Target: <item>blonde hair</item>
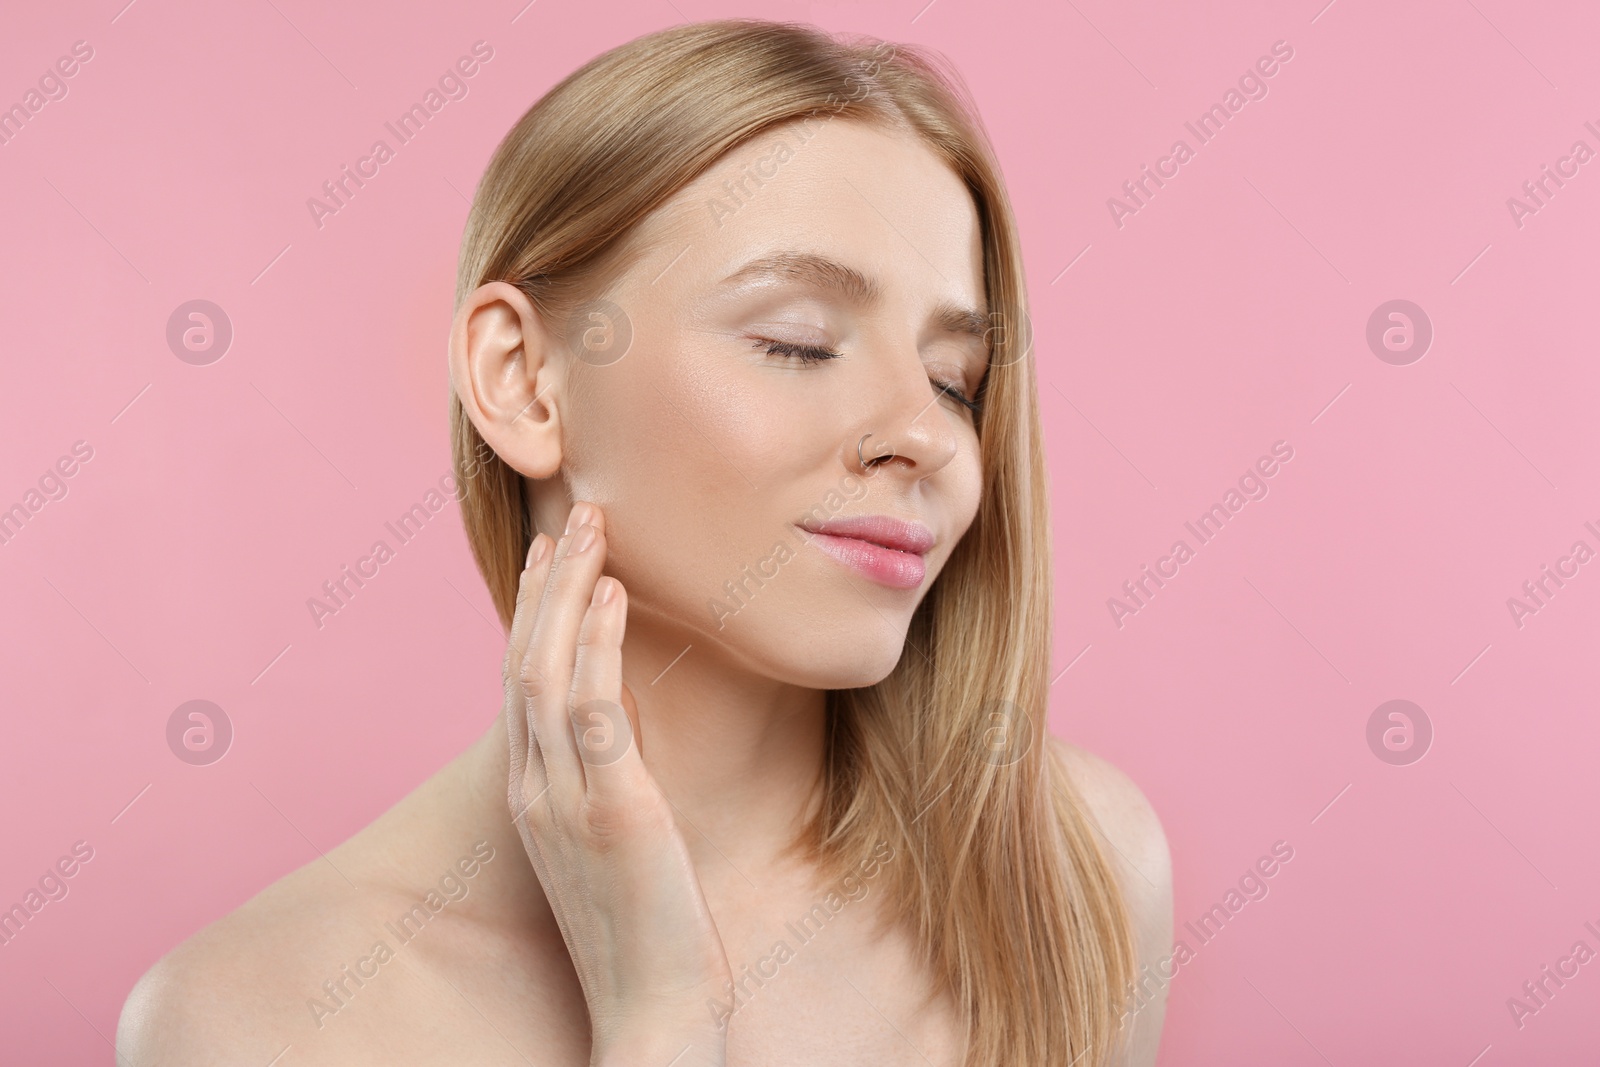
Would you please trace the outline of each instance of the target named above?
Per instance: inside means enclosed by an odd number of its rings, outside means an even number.
[[[1045,741],[1052,607],[1048,488],[1021,258],[1013,213],[987,136],[958,75],[935,52],[866,38],[843,41],[806,24],[730,19],[672,27],[613,48],[565,78],[527,111],[499,145],[476,191],[462,243],[455,303],[491,280],[514,284],[556,324],[628,264],[635,225],[735,146],[778,124],[844,118],[915,133],[968,184],[981,221],[987,297],[995,320],[981,422],[983,494],[974,522],[913,617],[899,665],[877,685],[828,693],[828,732],[821,805],[795,846],[814,858],[831,882],[857,869],[882,841],[897,853],[878,877],[893,919],[911,932],[935,981],[958,1004],[969,1066],[1109,1063],[1120,1041],[1120,991],[1129,987],[1136,968],[1127,908],[1080,796]],[[523,479],[488,448],[452,391],[450,409],[454,462],[466,532],[503,624],[509,631],[518,579],[533,535]]]

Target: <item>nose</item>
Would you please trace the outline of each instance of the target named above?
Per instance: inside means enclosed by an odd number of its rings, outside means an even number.
[[[874,393],[862,426],[844,443],[844,461],[850,470],[876,472],[894,465],[922,479],[947,466],[960,448],[960,433],[940,392],[929,381],[927,369],[914,347],[883,361],[887,368],[867,386]]]

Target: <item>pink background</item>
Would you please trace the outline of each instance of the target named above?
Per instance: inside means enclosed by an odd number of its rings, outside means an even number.
[[[1600,1044],[1600,961],[1590,963],[1519,1029],[1505,1002],[1600,923],[1595,708],[1600,562],[1590,562],[1519,629],[1506,602],[1600,522],[1593,309],[1600,161],[1591,161],[1519,228],[1505,202],[1600,124],[1599,17],[1590,5],[1350,0],[1182,6],[1152,3],[702,3],[395,5],[337,10],[303,0],[237,5],[19,5],[0,36],[0,105],[16,101],[79,39],[95,54],[0,153],[5,218],[0,508],[11,507],[80,439],[94,455],[0,552],[4,724],[0,906],[10,906],[78,839],[95,855],[0,955],[0,1023],[6,1063],[102,1064],[128,987],[164,950],[372,820],[479,734],[497,712],[503,642],[452,503],[319,631],[305,604],[449,470],[443,350],[466,200],[501,134],[554,81],[604,49],[676,21],[739,14],[792,18],[941,48],[967,77],[995,140],[1021,218],[1052,464],[1058,586],[1053,728],[1126,769],[1161,813],[1174,855],[1178,935],[1280,839],[1295,855],[1172,982],[1162,1064],[1508,1064],[1589,1063]],[[426,128],[319,230],[305,204],[480,38],[495,54]],[[1280,439],[1295,452],[1227,527],[1119,629],[1106,605]],[[224,759],[206,767],[179,762],[164,739],[169,714],[197,697],[223,706],[237,733]],[[1396,297],[1421,305],[1436,331],[1425,357],[1402,367],[1379,360],[1364,339],[1372,310]],[[208,367],[180,362],[165,341],[168,316],[191,299],[214,300],[234,324],[230,350]],[[1421,706],[1435,730],[1426,758],[1402,767],[1377,759],[1365,736],[1374,708],[1399,697]],[[1295,54],[1208,145],[1183,129],[1281,39]],[[1196,155],[1119,229],[1106,202],[1182,136]]]

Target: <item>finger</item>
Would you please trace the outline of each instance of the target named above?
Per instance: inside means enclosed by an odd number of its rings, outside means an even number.
[[[626,620],[626,593],[618,579],[604,575],[598,581],[580,631],[572,691],[572,714],[575,743],[585,781],[585,791],[592,800],[623,799],[631,792],[636,771],[642,767],[632,717],[622,704],[622,644]]]
[[[624,681],[621,685],[621,702],[629,719],[635,747],[642,761],[645,745],[645,741],[640,722],[637,704],[632,692],[628,684]]]
[[[521,672],[530,701],[529,725],[544,757],[545,772],[554,802],[560,806],[582,795],[583,776],[569,717],[569,701],[580,626],[603,566],[605,551],[603,520],[597,507],[588,507],[590,522],[581,523],[558,541],[552,559],[552,568],[538,607]]]
[[[550,570],[554,540],[540,531],[532,539],[519,580],[512,624],[508,637],[506,663],[508,668],[520,662],[524,656],[539,598]]]
[[[519,675],[540,597],[551,567],[554,543],[548,535],[539,532],[531,542],[523,571],[519,579],[516,604],[503,669],[506,707],[515,711],[507,716],[508,735],[514,760],[527,758],[530,738],[525,715],[525,697],[521,692]]]

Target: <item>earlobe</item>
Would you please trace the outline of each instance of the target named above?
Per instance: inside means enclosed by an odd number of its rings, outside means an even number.
[[[558,360],[552,359],[554,338],[545,328],[542,318],[524,293],[506,282],[492,282],[479,287],[461,304],[451,328],[449,360],[452,385],[464,411],[486,443],[513,468],[526,477],[548,478],[559,469],[561,461],[559,406]]]

